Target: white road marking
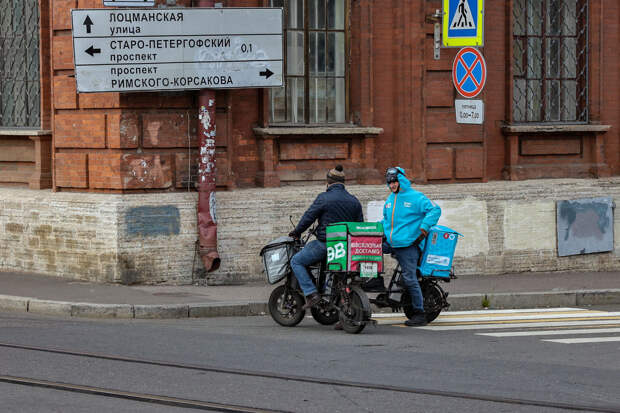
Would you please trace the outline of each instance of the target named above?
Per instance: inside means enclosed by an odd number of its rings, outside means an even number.
[[[496,310],[484,310],[462,311],[452,311],[442,312],[438,318],[441,319],[448,317],[464,315],[479,315],[507,314],[530,313],[559,312],[575,311],[584,312],[593,311],[591,310],[576,308],[546,308],[542,309],[518,309]],[[405,317],[405,313],[375,313],[371,316],[374,318],[388,318]]]
[[[456,325],[444,326],[431,324],[427,326],[419,327],[415,327],[418,329],[422,329],[438,331],[461,330],[503,329],[516,328],[541,327],[553,327],[572,326],[595,325],[616,324],[620,324],[620,316],[619,318],[606,320],[576,321],[546,322],[513,323],[493,324],[478,324]]]
[[[581,318],[610,317],[620,316],[620,312],[607,312],[585,311],[574,311],[576,312],[562,313],[552,313],[520,315],[519,314],[494,316],[476,317],[460,317],[440,318],[433,322],[435,325],[439,325],[448,323],[469,322],[498,321],[512,321],[544,319]]]
[[[578,338],[556,339],[550,339],[540,340],[542,341],[558,343],[569,344],[591,343],[608,342],[620,342],[620,337],[593,337],[589,338]]]
[[[540,330],[530,331],[508,332],[484,333],[478,333],[475,335],[498,337],[510,337],[533,336],[561,335],[586,334],[615,333],[620,333],[620,328],[593,328],[591,329],[577,329],[555,330]]]
[[[484,310],[460,311],[453,311],[445,312],[441,313],[441,316],[448,315],[461,315],[484,314],[505,314],[522,313],[526,313],[533,312],[531,313],[552,312],[577,311],[592,311],[587,309],[575,308],[542,308],[540,309],[534,308],[532,309],[517,309],[495,310],[490,309]]]

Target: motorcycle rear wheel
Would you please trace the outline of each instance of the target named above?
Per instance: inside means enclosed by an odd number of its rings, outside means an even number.
[[[370,303],[367,296],[359,286],[353,286],[349,295],[348,305],[342,304],[342,298],[341,301],[341,306],[339,314],[339,318],[345,332],[352,334],[358,334],[364,329],[371,314],[371,310]]]
[[[424,302],[425,316],[428,324],[430,323],[438,317],[444,307],[444,296],[440,287],[433,283],[426,283],[422,282],[420,286],[422,291]],[[409,291],[403,291],[402,295],[401,304],[404,313],[407,318],[410,319],[416,314],[411,303],[411,296]]]
[[[301,322],[305,315],[305,310],[303,310],[304,300],[301,294],[293,290],[288,289],[288,293],[285,285],[281,285],[272,291],[268,303],[269,312],[274,321],[283,326],[287,327],[291,327],[295,326]]]
[[[444,296],[443,291],[439,286],[434,283],[427,283],[422,289],[424,300],[424,305],[426,316],[427,323],[430,323],[438,317],[445,305],[445,300]]]
[[[339,321],[339,312],[335,309],[325,309],[318,307],[312,307],[311,310],[312,317],[320,324],[325,325],[332,325]]]

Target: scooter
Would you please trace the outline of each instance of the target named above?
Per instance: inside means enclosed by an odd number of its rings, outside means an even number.
[[[312,317],[319,323],[323,325],[331,325],[341,321],[344,331],[355,334],[361,332],[371,320],[371,306],[367,296],[360,286],[361,280],[357,273],[342,271],[327,271],[325,261],[309,268],[313,280],[322,299],[317,305],[311,308]],[[275,288],[270,295],[268,303],[269,312],[274,321],[283,326],[292,327],[300,323],[305,315],[304,305],[305,299],[298,282],[291,269],[290,262],[294,254],[300,251],[305,245],[315,229],[311,229],[303,238],[281,237],[269,243],[261,251],[268,283],[275,284],[284,279],[284,283]]]

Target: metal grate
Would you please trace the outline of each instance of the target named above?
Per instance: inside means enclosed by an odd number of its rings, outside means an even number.
[[[583,123],[588,121],[588,0],[513,0],[513,122],[542,122]]]
[[[0,0],[0,127],[40,127],[40,79],[39,56],[39,23],[38,0]]]

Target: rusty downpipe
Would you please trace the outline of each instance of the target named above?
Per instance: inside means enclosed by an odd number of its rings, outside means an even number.
[[[198,222],[199,248],[199,254],[207,272],[211,272],[217,270],[221,264],[217,248],[216,195],[215,169],[216,109],[215,90],[201,89],[198,96],[199,116],[199,123],[198,127],[199,145],[198,184],[197,182],[198,196],[197,216]],[[215,0],[193,0],[194,7],[215,7]]]

